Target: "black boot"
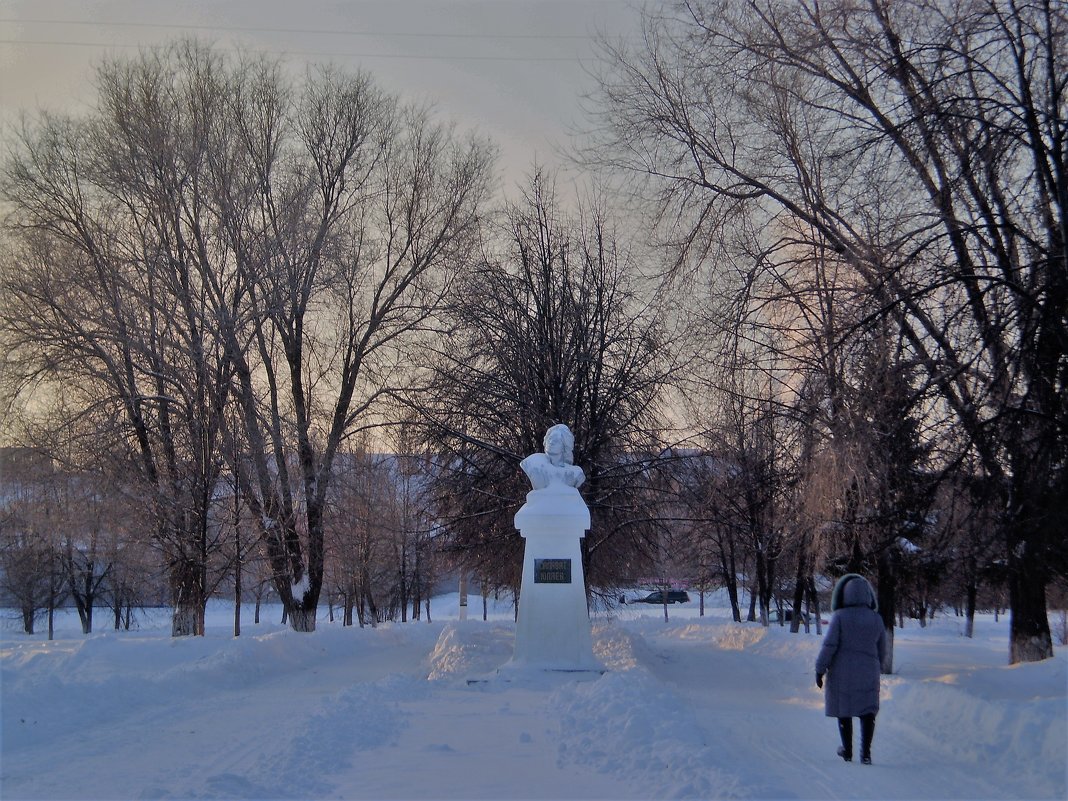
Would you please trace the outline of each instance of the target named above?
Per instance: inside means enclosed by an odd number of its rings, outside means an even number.
[[[838,718],[838,725],[842,746],[838,749],[837,754],[847,762],[851,762],[852,758],[852,751],[853,731],[852,718],[847,717],[845,718]]]
[[[861,730],[862,738],[861,763],[868,765],[872,764],[871,755],[871,747],[873,739],[875,726],[875,714],[861,716]]]

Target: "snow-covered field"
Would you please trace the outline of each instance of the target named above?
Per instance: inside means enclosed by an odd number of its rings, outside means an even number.
[[[502,606],[484,623],[477,604],[466,621],[458,621],[456,596],[435,600],[433,621],[360,629],[322,622],[315,634],[295,634],[278,625],[278,608],[269,608],[259,627],[245,614],[241,638],[233,638],[230,606],[212,606],[207,637],[171,639],[165,612],[142,618],[138,632],[80,634],[75,616],[64,616],[55,641],[19,633],[13,620],[5,621],[0,644],[2,720],[0,799],[670,799],[674,798],[833,799],[1066,799],[1067,648],[1047,662],[1007,667],[1007,620],[980,619],[974,640],[963,639],[960,620],[942,617],[924,630],[914,624],[897,633],[896,675],[885,679],[871,767],[836,758],[837,727],[824,717],[812,670],[819,637],[731,622],[716,608],[700,619],[695,600],[663,620],[660,607],[630,607],[594,621],[594,649],[609,671],[594,681],[575,681],[560,675],[475,682],[509,659],[514,631],[510,609]]]

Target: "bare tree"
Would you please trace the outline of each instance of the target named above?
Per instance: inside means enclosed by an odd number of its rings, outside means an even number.
[[[19,610],[25,634],[34,634],[39,615],[44,611],[48,617],[48,638],[52,640],[54,629],[54,611],[67,597],[68,586],[59,538],[58,510],[53,495],[55,471],[52,460],[40,450],[26,447],[8,447],[0,449],[0,584],[5,600]]]
[[[94,610],[105,588],[111,572],[113,552],[108,546],[107,520],[102,513],[102,498],[86,480],[87,476],[64,474],[60,479],[64,485],[56,488],[62,519],[56,522],[62,534],[62,557],[69,588],[69,594],[76,607],[84,634],[92,633]]]
[[[372,423],[373,405],[398,381],[405,365],[404,340],[432,315],[454,270],[465,260],[489,176],[491,150],[479,138],[461,136],[420,108],[405,106],[376,87],[370,77],[325,70],[310,74],[299,89],[286,85],[277,70],[262,69],[248,78],[228,123],[240,132],[241,157],[247,173],[259,179],[224,201],[223,224],[240,273],[248,280],[252,328],[225,302],[221,288],[213,290],[227,356],[234,365],[239,421],[250,459],[234,466],[246,500],[261,526],[276,585],[293,629],[312,631],[323,579],[324,523],[336,454],[358,426]]]
[[[394,435],[391,439],[393,454],[383,460],[391,478],[391,501],[396,510],[392,549],[401,621],[407,621],[409,605],[413,620],[421,617],[423,604],[429,600],[436,574],[436,544],[433,539],[438,526],[434,513],[429,477],[433,462],[425,452],[420,452],[418,432],[410,419],[394,429]]]
[[[48,614],[48,639],[53,639],[53,613],[67,597],[67,581],[59,550],[36,530],[24,527],[24,521],[13,514],[6,514],[0,528],[0,569],[3,575],[0,584],[6,603],[19,610],[23,631],[27,634],[34,634],[39,616],[43,613]]]
[[[1032,661],[1053,655],[1044,599],[1050,565],[1058,563],[1065,496],[1066,398],[1061,386],[1068,348],[1066,256],[1068,147],[1065,133],[1068,15],[1060,4],[1007,4],[993,0],[947,6],[930,0],[774,4],[756,0],[737,4],[689,2],[649,19],[640,48],[608,47],[601,89],[599,160],[645,177],[657,194],[663,222],[678,221],[677,238],[692,256],[709,253],[716,227],[741,206],[757,215],[770,243],[819,246],[849,268],[901,331],[913,358],[990,482],[1006,557],[1012,610],[1010,660]]]
[[[975,616],[982,602],[988,603],[992,592],[999,590],[1003,579],[996,523],[991,518],[996,512],[987,501],[988,490],[983,475],[972,463],[965,462],[955,466],[939,487],[933,513],[936,518],[936,533],[944,552],[950,555],[947,580],[943,595],[949,597],[965,618],[965,637],[973,637]]]
[[[785,544],[786,530],[783,498],[788,481],[784,463],[789,450],[783,445],[782,418],[769,398],[758,404],[756,395],[743,402],[736,396],[725,400],[724,405],[728,411],[722,427],[707,434],[713,444],[708,451],[722,461],[723,469],[713,476],[709,490],[715,504],[716,532],[721,539],[730,539],[726,547],[721,544],[720,555],[725,564],[739,555],[749,567],[752,600],[749,617],[752,621],[757,613],[761,622],[766,626],[778,577],[779,562]]]
[[[125,450],[151,503],[156,539],[166,553],[175,608],[172,628],[175,635],[203,632],[209,508],[221,462],[218,452],[221,410],[228,391],[226,371],[196,269],[212,256],[204,222],[203,171],[208,128],[219,112],[222,100],[212,91],[219,66],[208,52],[189,45],[127,62],[106,63],[98,69],[99,98],[96,111],[80,120],[44,115],[35,125],[26,124],[3,174],[3,193],[11,208],[6,230],[17,248],[5,263],[2,329],[12,355],[7,364],[22,379],[21,390],[61,394],[112,452]]]
[[[19,574],[28,579],[26,553],[15,560],[16,554],[31,545],[39,558],[38,575],[52,637],[54,611],[59,603],[72,600],[84,633],[93,631],[95,608],[106,603],[115,610],[115,628],[129,627],[134,607],[142,606],[151,593],[151,582],[160,572],[155,553],[143,534],[145,519],[142,496],[131,497],[119,474],[107,468],[107,454],[85,447],[93,438],[77,431],[63,409],[38,410],[33,418],[20,417],[10,431],[16,439],[37,445],[1,449],[0,483],[7,560],[12,561],[7,583],[12,583]]]
[[[331,501],[332,513],[327,528],[327,572],[333,581],[333,589],[341,597],[344,610],[343,625],[352,625],[354,610],[360,626],[396,619],[406,614],[405,566],[400,561],[406,537],[404,483],[396,454],[377,454],[363,450],[339,454]]]
[[[114,630],[130,630],[135,620],[135,613],[153,601],[154,580],[161,571],[161,560],[149,537],[141,530],[135,515],[128,506],[120,516],[120,523],[112,517],[111,526],[117,528],[112,532],[121,539],[114,544],[114,551],[103,596],[103,603],[111,608]]]
[[[27,126],[5,173],[3,190],[14,211],[7,228],[18,249],[6,263],[3,327],[24,390],[48,391],[64,378],[78,377],[81,407],[121,421],[115,438],[128,447],[154,500],[158,541],[166,544],[175,600],[175,634],[203,631],[203,606],[210,591],[211,507],[225,458],[261,531],[278,591],[294,629],[312,630],[322,580],[323,522],[335,454],[404,367],[402,340],[431,314],[456,266],[463,261],[489,176],[491,148],[434,121],[427,110],[404,105],[375,87],[369,76],[313,70],[299,83],[285,77],[280,64],[261,60],[231,60],[193,42],[99,68],[99,109],[82,121],[46,117],[35,127]]]
[[[658,311],[639,294],[630,253],[606,214],[595,209],[569,216],[559,204],[551,178],[536,171],[522,200],[509,208],[487,245],[484,259],[457,287],[449,306],[443,343],[432,350],[428,384],[414,401],[428,422],[433,451],[439,457],[435,479],[440,514],[456,548],[467,555],[468,566],[492,585],[517,587],[523,546],[511,520],[530,486],[517,466],[524,456],[542,449],[543,434],[553,423],[566,423],[576,435],[574,459],[587,473],[582,491],[593,516],[592,530],[583,540],[584,571],[590,585],[609,588],[622,578],[633,578],[636,566],[651,557],[658,528],[651,462],[658,457],[662,393],[675,364]]]

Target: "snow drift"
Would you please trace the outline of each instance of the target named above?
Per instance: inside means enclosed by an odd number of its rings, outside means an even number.
[[[6,629],[0,644],[2,741],[1,796],[6,799],[251,798],[531,799],[804,798],[1064,798],[1068,680],[1063,649],[1047,662],[1006,667],[1007,623],[983,619],[974,640],[962,638],[956,620],[941,617],[926,629],[906,628],[896,636],[898,675],[885,678],[872,767],[843,764],[834,754],[837,735],[812,680],[818,637],[738,623],[683,607],[665,624],[660,609],[627,609],[593,623],[594,650],[609,671],[596,680],[575,681],[561,675],[495,677],[495,669],[510,658],[514,631],[509,608],[486,620],[457,621],[454,597],[437,604],[436,620],[361,629],[321,623],[315,634],[296,634],[276,625],[245,626],[246,635],[234,639],[224,624],[230,611],[220,604],[206,637],[171,639],[165,615],[129,633],[105,632],[82,638],[73,622],[53,643]]]

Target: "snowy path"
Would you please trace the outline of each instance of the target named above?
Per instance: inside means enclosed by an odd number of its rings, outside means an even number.
[[[694,709],[708,743],[721,758],[723,770],[736,770],[747,793],[756,798],[887,799],[967,799],[1020,797],[1016,777],[1003,774],[995,785],[986,771],[977,773],[973,763],[956,760],[950,751],[915,743],[910,727],[896,719],[893,695],[896,678],[885,679],[883,712],[878,721],[872,767],[843,762],[834,754],[839,742],[835,722],[823,716],[822,696],[808,667],[814,662],[819,639],[811,634],[807,648],[784,647],[774,641],[785,632],[772,630],[767,638],[761,629],[691,626],[666,632],[643,631],[658,658],[651,665],[654,675],[683,696]],[[708,666],[704,673],[695,667],[702,662]]]
[[[335,636],[305,638],[282,632],[263,638],[250,637],[229,641],[223,650],[209,639],[172,640],[164,652],[141,640],[119,643],[113,634],[57,644],[57,663],[47,676],[32,676],[24,696],[10,700],[5,686],[3,794],[3,798],[92,799],[179,798],[289,798],[317,794],[308,777],[330,763],[330,744],[318,742],[314,725],[337,704],[333,696],[359,676],[360,688],[397,673],[398,665],[418,665],[426,651],[426,643],[393,637],[386,648],[346,652]],[[116,645],[124,652],[107,677],[100,674]]]
[[[834,754],[837,736],[811,678],[818,637],[680,614],[668,624],[654,614],[629,612],[627,619],[594,624],[595,650],[609,671],[593,682],[542,676],[467,683],[490,675],[510,657],[515,625],[507,620],[409,624],[362,630],[328,626],[306,636],[269,626],[235,640],[222,629],[204,638],[174,640],[158,632],[65,637],[50,643],[5,632],[0,645],[2,672],[0,798],[14,799],[713,799],[891,799],[1064,798],[1066,794],[1066,651],[1046,663],[1006,668],[1000,628],[984,640],[963,641],[950,629],[898,635],[899,675],[886,679],[872,767],[843,763]]]
[[[386,799],[435,798],[643,798],[642,792],[573,766],[559,764],[550,686],[497,683],[469,688],[463,678],[487,672],[510,656],[511,626],[471,624],[465,628],[468,647],[456,647],[450,672],[448,647],[433,660],[441,625],[386,628],[375,631],[329,629],[308,637],[283,631],[219,643],[209,639],[121,643],[110,633],[83,640],[5,647],[1,796],[5,799],[350,798]],[[105,654],[119,657],[105,676]],[[49,663],[45,674],[27,668],[33,663]]]

